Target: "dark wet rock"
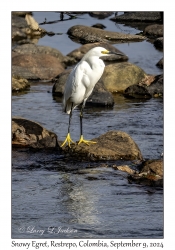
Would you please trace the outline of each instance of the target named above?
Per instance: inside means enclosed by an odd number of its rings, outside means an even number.
[[[101,29],[105,29],[107,27],[103,25],[104,24],[98,23],[91,26],[97,28]]]
[[[156,48],[163,49],[163,41],[164,43],[163,37],[159,37],[154,41],[154,45]]]
[[[89,14],[92,18],[93,17],[100,19],[104,19],[112,15],[114,12],[107,12],[99,11],[95,11],[93,12],[89,12]]]
[[[12,92],[16,92],[25,90],[30,88],[30,84],[26,79],[19,77],[21,76],[15,76],[17,77],[12,77]]]
[[[141,99],[139,98],[147,99],[151,98],[151,96],[148,91],[147,88],[143,87],[144,86],[140,86],[137,84],[130,86],[127,88],[126,89],[124,92],[124,96],[130,98],[137,98]]]
[[[104,42],[118,42],[120,43],[124,41],[142,41],[146,38],[145,37],[137,35],[126,34],[117,32],[108,31],[96,28],[81,25],[77,25],[72,27],[67,32],[71,39],[72,38],[78,40],[79,42],[83,44],[87,43]]]
[[[120,131],[108,131],[108,132],[102,135],[97,138],[93,138],[92,142],[93,141],[95,141],[98,143],[87,145],[83,143],[79,145],[75,144],[71,144],[71,148],[70,149],[67,145],[63,150],[64,152],[77,159],[94,161],[99,160],[133,160],[137,159],[142,160],[142,155],[137,145],[133,140],[127,133]]]
[[[55,133],[49,131],[43,127],[38,123],[19,117],[13,117],[12,120],[12,146],[15,147],[36,148],[34,149],[54,148],[56,148],[58,145],[57,141],[57,137]]]
[[[89,97],[86,102],[86,106],[93,106],[98,107],[96,106],[106,107],[110,107],[114,105],[114,99],[111,93],[108,91],[107,90],[102,82],[99,81],[95,86],[93,91],[91,95]]]
[[[102,82],[98,82],[95,86],[93,91],[92,93],[89,97],[86,102],[86,106],[113,106],[114,104],[114,100],[112,94],[108,91],[106,89]],[[57,76],[58,77],[52,80],[55,82],[52,90],[53,96],[57,96],[62,97],[63,95],[64,90],[64,86],[69,75],[71,71],[71,69],[65,71],[64,72]]]
[[[156,186],[163,187],[163,160],[147,160],[149,161],[144,161],[140,167],[140,172],[129,176],[128,179],[130,182],[134,182],[138,184],[146,185],[151,186]]]
[[[136,11],[138,12],[125,12],[124,14],[117,16],[117,15],[113,18],[111,18],[111,20],[116,21],[120,21],[124,22],[122,21],[129,22],[162,22],[162,13],[160,12],[151,12],[147,11],[143,12]]]
[[[111,64],[106,66],[103,74],[101,79],[104,84],[104,85],[108,91],[113,92],[122,92],[128,87],[134,84],[136,84],[143,80],[146,76],[146,74],[142,69],[135,65],[127,62],[122,62],[124,63],[119,63]]]
[[[63,72],[64,68],[63,67],[56,58],[50,55],[42,54],[22,54],[20,55],[14,56],[12,59],[12,65],[19,66],[20,66],[22,70],[23,68],[26,69],[36,76],[37,78],[46,80],[50,80],[58,75],[59,73]],[[23,77],[23,71],[21,71],[19,75]]]
[[[163,69],[163,66],[164,62],[163,58],[161,59],[160,59],[156,65],[160,68]]]
[[[124,96],[130,98],[144,98],[159,97],[163,97],[163,73],[162,75],[152,76],[147,76],[143,81],[138,84],[133,85],[128,87],[124,92]]]
[[[144,31],[144,35],[145,35],[151,38],[159,37],[163,37],[163,25],[161,24],[152,24],[154,25],[150,25],[146,27]]]
[[[76,62],[76,63],[80,61],[85,54],[91,49],[98,46],[103,47],[110,51],[118,52],[122,54],[123,54],[123,56],[117,55],[112,55],[104,57],[103,56],[103,61],[108,62],[116,62],[127,61],[128,59],[128,57],[119,50],[115,48],[115,47],[110,44],[105,42],[104,43],[100,43],[98,42],[96,43],[92,43],[83,45],[79,48],[74,50],[67,55],[69,57],[73,58]]]

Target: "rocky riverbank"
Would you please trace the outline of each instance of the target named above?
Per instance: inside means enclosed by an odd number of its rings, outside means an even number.
[[[42,37],[49,34],[49,31],[43,30],[33,17],[31,12],[12,12],[12,41],[15,45],[12,49],[12,89],[13,93],[19,92],[25,90],[30,91],[30,86],[32,82],[48,81],[53,83],[51,91],[53,96],[57,96],[62,97],[66,80],[71,70],[81,59],[86,52],[90,49],[97,46],[101,46],[109,50],[124,54],[120,56],[112,55],[103,59],[106,66],[102,77],[96,85],[92,94],[87,101],[86,105],[96,107],[113,107],[114,103],[114,93],[120,93],[127,98],[147,99],[152,98],[163,98],[163,74],[159,75],[151,75],[146,72],[135,64],[130,62],[128,56],[114,47],[113,43],[140,42],[149,39],[154,45],[156,49],[163,50],[163,32],[162,15],[158,12],[153,13],[149,12],[145,16],[145,12],[137,13],[125,13],[121,16],[117,16],[111,21],[122,22],[134,21],[135,23],[144,22],[144,28],[142,33],[134,35],[115,32],[98,28],[81,25],[74,25],[67,30],[68,37],[74,41],[81,43],[80,47],[63,56],[60,50],[46,46],[37,45],[36,41]],[[70,147],[60,148],[59,136],[45,128],[40,124],[22,117],[12,117],[12,144],[13,148],[30,148],[39,150],[48,149],[54,149],[71,159],[74,158],[78,161],[111,161],[124,160],[128,161],[139,160],[142,164],[142,169],[136,165],[137,172],[129,167],[126,168],[117,166],[118,170],[132,173],[128,178],[128,181],[146,185],[159,186],[163,186],[163,162],[158,160],[146,163],[139,148],[130,135],[122,131],[110,131],[92,139],[98,143],[89,146],[85,145],[73,145]],[[160,59],[156,66],[163,68],[163,58]]]

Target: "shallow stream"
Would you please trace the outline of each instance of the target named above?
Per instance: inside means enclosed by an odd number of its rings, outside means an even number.
[[[61,155],[54,153],[30,152],[23,150],[12,151],[12,238],[163,238],[163,188],[156,188],[146,187],[128,182],[126,173],[113,169],[108,162],[108,168],[105,163],[73,162]],[[118,94],[114,96],[115,104],[113,108],[85,108],[84,117],[84,135],[86,139],[92,139],[110,130],[121,130],[128,133],[138,145],[145,159],[160,159],[163,151],[163,100],[154,98],[147,100],[127,99]],[[61,98],[52,98],[52,83],[31,83],[31,89],[23,93],[12,95],[12,116],[18,116],[38,122],[46,128],[54,132],[58,135],[59,140],[63,140],[67,134],[68,116],[62,112]],[[37,44],[57,48],[65,55],[81,45],[70,40],[66,33],[70,27],[77,24],[92,25],[99,22],[105,25],[107,30],[136,34],[141,31],[121,24],[116,24],[107,18],[98,20],[85,13],[74,19],[41,26],[47,30],[64,34],[51,37],[47,36],[40,39]],[[155,65],[163,56],[162,52],[158,50],[148,41],[134,43],[114,44],[119,50],[128,55],[129,61],[139,66],[150,74],[161,74],[162,70]],[[59,12],[34,12],[35,19],[41,24],[45,19],[49,21],[59,20]],[[79,109],[74,109],[71,130],[72,139],[76,141],[79,137]]]

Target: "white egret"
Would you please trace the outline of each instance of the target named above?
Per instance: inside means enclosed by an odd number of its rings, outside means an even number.
[[[103,73],[105,66],[104,62],[100,58],[104,56],[108,56],[111,54],[122,55],[124,54],[109,51],[102,47],[95,47],[90,50],[85,54],[81,60],[74,68],[69,75],[65,85],[63,100],[63,105],[64,111],[69,115],[69,119],[68,132],[65,140],[61,146],[62,148],[67,142],[70,148],[70,143],[74,143],[71,138],[70,133],[70,127],[73,109],[78,105],[82,104],[81,108],[80,117],[80,138],[78,144],[82,143],[82,142],[87,144],[92,143],[96,143],[96,142],[84,140],[83,135],[82,121],[83,115],[83,110],[87,99],[91,94],[93,90],[95,85],[101,77]]]

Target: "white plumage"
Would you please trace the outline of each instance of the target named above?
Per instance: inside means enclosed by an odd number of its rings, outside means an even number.
[[[87,52],[80,61],[74,68],[71,72],[66,82],[64,91],[63,102],[63,108],[65,113],[70,114],[68,130],[68,133],[66,138],[62,145],[63,147],[67,141],[70,148],[70,142],[73,142],[70,136],[70,122],[72,114],[72,110],[78,105],[82,104],[82,107],[80,117],[81,133],[79,143],[83,142],[87,144],[93,141],[86,141],[83,139],[82,126],[82,122],[83,110],[85,103],[87,99],[93,91],[95,85],[101,77],[104,71],[105,65],[101,57],[110,55],[111,54],[124,55],[120,53],[111,52],[102,47],[95,47]]]

